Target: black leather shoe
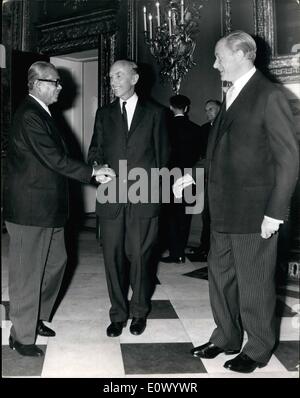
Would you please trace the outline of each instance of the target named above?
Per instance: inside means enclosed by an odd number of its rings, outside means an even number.
[[[130,327],[130,332],[134,335],[139,335],[143,333],[146,327],[146,318],[135,318],[133,317]]]
[[[183,256],[176,257],[170,256],[166,257],[162,257],[160,260],[161,262],[168,263],[185,263],[185,257]]]
[[[266,366],[266,364],[259,362],[256,361],[252,359],[242,352],[239,355],[231,360],[227,361],[224,365],[225,368],[234,371],[242,373],[249,373],[253,372],[258,366],[260,368]]]
[[[18,342],[19,341],[14,340],[12,336],[10,336],[9,339],[9,346],[11,349],[15,349],[19,354],[23,356],[40,357],[44,355],[44,352],[34,344],[29,345],[25,345]]]
[[[126,322],[112,322],[108,327],[106,332],[108,337],[116,337],[122,334],[123,327],[127,326],[126,325]]]
[[[221,353],[225,353],[226,355],[230,355],[235,354],[239,352],[239,350],[225,350],[221,348],[216,346],[213,343],[209,342],[207,343],[202,345],[195,348],[191,350],[191,354],[195,357],[205,358],[210,359],[214,358]]]
[[[188,257],[190,261],[195,262],[195,261],[202,262],[207,262],[208,253],[207,253],[203,251],[202,252],[194,253],[189,254]]]
[[[38,321],[37,330],[37,334],[41,336],[49,337],[53,337],[57,334],[54,331],[45,325],[44,324],[42,321]]]

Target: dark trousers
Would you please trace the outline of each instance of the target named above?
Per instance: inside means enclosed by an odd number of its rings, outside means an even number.
[[[67,260],[64,239],[64,228],[47,228],[31,226],[18,225],[10,222],[6,222],[6,226],[10,237],[9,248],[9,288],[10,310],[10,319],[12,323],[11,334],[14,339],[23,344],[34,344],[36,337],[36,328],[38,319],[42,320],[49,321],[53,307],[59,291],[61,284]]]
[[[244,329],[247,334],[248,340],[243,349],[244,353],[254,360],[264,363],[268,362],[275,344],[275,314],[276,296],[274,276],[275,276],[277,240],[277,234],[268,239],[262,239],[259,233],[247,234],[229,234],[212,231],[211,236],[211,247],[208,259],[209,294],[214,318],[217,328],[213,331],[210,341],[216,345],[225,349],[240,349],[242,342]]]
[[[191,219],[191,214],[186,214],[186,205],[183,203],[171,203],[166,205],[167,217],[168,244],[170,256],[175,257],[183,257],[185,254],[185,250],[187,243],[190,229]]]
[[[128,204],[123,207],[118,215],[115,219],[108,219],[100,218],[100,228],[102,240],[107,283],[111,303],[110,318],[112,322],[121,321],[127,321],[130,312],[133,317],[146,317],[150,310],[151,298],[154,287],[154,275],[156,267],[156,252],[158,229],[158,217],[150,218],[139,218],[132,215],[132,205]],[[129,283],[132,289],[132,296],[129,304],[127,299]]]

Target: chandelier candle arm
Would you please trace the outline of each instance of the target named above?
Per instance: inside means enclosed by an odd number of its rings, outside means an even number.
[[[158,27],[160,27],[160,3],[158,2],[156,2],[157,13],[157,17]]]
[[[172,27],[171,14],[171,10],[168,11],[168,16],[169,30],[169,34],[171,37],[172,33]]]
[[[173,24],[174,32],[176,31],[176,14],[175,10],[172,9],[171,13],[172,11],[172,20]]]
[[[147,12],[146,7],[143,7],[144,24],[144,32],[147,32],[147,19],[146,14]]]
[[[153,36],[153,32],[152,19],[152,15],[153,14],[149,13],[149,36],[150,40],[151,40]]]

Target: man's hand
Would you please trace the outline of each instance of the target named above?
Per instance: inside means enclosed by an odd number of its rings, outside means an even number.
[[[280,224],[280,222],[275,221],[277,220],[272,221],[265,218],[264,218],[262,223],[261,226],[261,237],[265,239],[267,239],[269,238],[278,231]]]
[[[191,175],[189,174],[185,174],[184,176],[177,179],[173,185],[173,187],[172,187],[175,198],[178,198],[176,199],[182,198],[183,194],[183,189],[190,185],[194,183],[194,181]]]
[[[103,164],[105,165],[97,166],[93,166],[94,172],[94,174],[96,181],[102,183],[100,184],[107,183],[113,179],[116,175],[115,171],[113,169],[109,168],[107,164]]]

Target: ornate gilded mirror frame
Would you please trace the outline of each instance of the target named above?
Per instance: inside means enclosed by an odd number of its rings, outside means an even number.
[[[99,94],[98,99],[99,107],[111,101],[111,94],[109,84],[107,77],[110,65],[114,62],[116,49],[116,39],[115,34],[117,30],[116,19],[116,9],[110,10],[102,10],[81,16],[68,18],[54,22],[42,24],[37,27],[40,33],[39,52],[48,55],[53,56],[86,50],[89,49],[98,48],[98,55],[99,63],[98,74]]]
[[[274,0],[254,0],[254,13],[255,31],[256,35],[264,39],[269,45],[271,49],[272,58],[269,67],[270,73],[280,81],[286,83],[291,82],[300,82],[300,54],[280,55],[276,55],[275,42],[275,5]]]

